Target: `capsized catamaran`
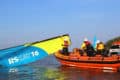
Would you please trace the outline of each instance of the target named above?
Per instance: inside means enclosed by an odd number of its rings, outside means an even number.
[[[57,51],[62,49],[63,48],[62,44],[64,44],[64,38],[65,40],[67,39],[69,43],[70,46],[71,41],[70,43],[70,38],[68,34],[66,34],[64,35],[59,36],[44,40],[31,43],[29,43],[22,45],[14,47],[1,50],[0,51],[0,65],[4,67],[10,67],[22,65],[26,64],[42,59],[51,54],[53,54]]]

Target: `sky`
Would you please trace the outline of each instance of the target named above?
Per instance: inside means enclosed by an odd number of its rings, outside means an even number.
[[[100,40],[104,42],[115,37],[116,37],[120,36],[120,4],[119,6],[120,0],[0,0],[0,49],[23,44],[25,43],[37,41],[42,40],[61,35],[65,34],[69,34],[71,38],[72,43],[71,47],[80,47],[81,43],[86,36],[92,43],[94,36],[95,36]]]

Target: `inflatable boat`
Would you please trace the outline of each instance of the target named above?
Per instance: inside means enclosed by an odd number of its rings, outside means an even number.
[[[68,52],[67,55],[63,53],[64,52],[60,50],[58,51],[54,54],[56,58],[61,64],[61,65],[66,66],[72,66],[82,68],[86,68],[90,69],[89,68],[93,69],[97,69],[106,70],[118,71],[120,67],[120,55],[118,54],[116,54],[108,56],[97,55],[91,56],[87,56],[86,53],[85,53],[81,55],[81,53],[80,49],[76,48],[74,48],[72,52]]]

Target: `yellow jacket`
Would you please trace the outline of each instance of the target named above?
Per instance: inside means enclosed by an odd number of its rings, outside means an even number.
[[[97,46],[97,50],[103,50],[105,48],[103,43],[99,43]]]
[[[86,49],[86,45],[87,44],[83,43],[82,42],[81,49],[85,50]]]

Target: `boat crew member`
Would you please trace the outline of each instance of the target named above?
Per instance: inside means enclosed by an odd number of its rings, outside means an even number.
[[[98,40],[97,42],[96,49],[97,54],[99,54],[104,55],[105,47],[104,43]]]
[[[95,49],[97,55],[97,51],[98,45],[100,42],[100,40],[97,40],[96,42]]]
[[[90,42],[90,40],[89,42],[87,38],[85,38],[83,44],[82,42],[81,49],[84,50],[87,54],[89,56],[93,56],[94,54],[94,49]]]
[[[63,48],[62,53],[65,55],[69,55],[69,51],[68,50],[69,43],[67,39],[65,37],[64,41],[63,46],[62,44]]]

